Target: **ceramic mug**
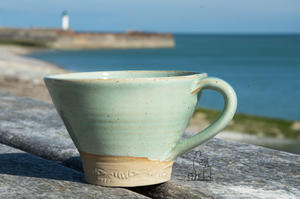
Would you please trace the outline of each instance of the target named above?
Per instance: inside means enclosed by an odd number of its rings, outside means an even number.
[[[236,110],[237,102],[236,94],[230,85],[221,79],[209,77],[204,73],[175,71],[112,71],[110,72],[94,72],[63,74],[48,76],[44,78],[45,82],[55,106],[65,125],[69,134],[80,153],[84,168],[85,178],[88,183],[106,186],[114,186],[125,187],[155,184],[167,181],[171,178],[172,166],[175,158],[201,144],[219,133],[231,120]],[[201,92],[204,88],[219,91],[224,97],[225,104],[224,109],[219,118],[204,130],[184,140],[180,141],[198,102]]]

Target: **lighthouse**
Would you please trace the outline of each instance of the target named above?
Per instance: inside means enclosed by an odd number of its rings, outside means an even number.
[[[69,28],[69,17],[67,11],[63,11],[62,16],[62,30],[68,30]]]

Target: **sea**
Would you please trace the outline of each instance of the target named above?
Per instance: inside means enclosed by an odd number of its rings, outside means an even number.
[[[207,73],[209,76],[218,77],[230,83],[237,93],[238,99],[238,112],[269,117],[300,121],[300,35],[261,35],[213,34],[174,34],[176,44],[175,48],[155,49],[91,50],[50,50],[38,52],[30,55],[30,56],[57,64],[63,68],[74,71],[102,71],[125,70],[175,70],[201,72]],[[199,102],[199,106],[214,109],[221,110],[223,106],[223,99],[221,95],[214,91],[205,90]]]

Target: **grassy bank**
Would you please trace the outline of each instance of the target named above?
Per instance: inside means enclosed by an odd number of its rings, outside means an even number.
[[[263,117],[261,116],[247,115],[249,114],[236,113],[231,123],[227,126],[225,130],[241,132],[245,132],[249,134],[256,135],[261,135],[269,137],[287,138],[300,140],[300,121],[291,121],[274,118]],[[209,123],[213,122],[219,115],[221,111],[211,110],[212,109],[197,108],[194,114],[194,116],[198,114],[202,114],[207,121]]]
[[[49,47],[46,43],[42,42],[35,41],[35,42],[24,41],[16,40],[0,40],[0,45],[14,45],[24,47],[34,47],[43,48],[47,48]]]

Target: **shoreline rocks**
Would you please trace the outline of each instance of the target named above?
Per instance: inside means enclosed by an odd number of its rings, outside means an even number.
[[[15,95],[24,96],[50,102],[51,100],[43,81],[43,77],[47,75],[52,74],[66,73],[67,71],[53,64],[32,58],[26,57],[24,55],[40,49],[32,48],[27,48],[16,46],[12,46],[0,45],[0,90],[5,92],[10,93]]]

